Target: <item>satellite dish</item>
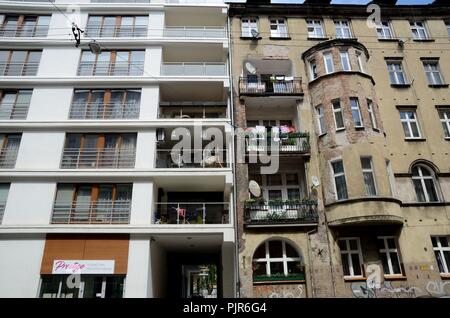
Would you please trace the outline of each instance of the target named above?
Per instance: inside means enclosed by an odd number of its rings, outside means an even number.
[[[96,54],[100,54],[101,52],[101,47],[96,41],[92,41],[88,43],[89,48],[91,52],[91,53]]]
[[[257,30],[253,29],[252,28],[251,33],[252,37],[254,38],[258,38],[260,34],[259,33]]]
[[[314,187],[318,187],[320,184],[320,182],[317,176],[312,176],[311,181],[312,179],[312,183]]]
[[[260,197],[261,195],[261,189],[259,185],[256,181],[252,180],[250,180],[249,183],[249,190],[251,194],[255,197]]]
[[[246,62],[245,65],[246,70],[251,74],[254,74],[252,75],[256,74],[256,70],[257,71],[255,66],[251,63],[250,62]]]

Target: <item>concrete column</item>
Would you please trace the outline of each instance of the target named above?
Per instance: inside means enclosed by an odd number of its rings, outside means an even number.
[[[63,88],[35,88],[33,91],[27,116],[27,120],[34,121],[32,120],[40,121],[64,121],[68,119],[73,90],[74,89],[65,87]]]
[[[125,287],[125,291],[124,298],[149,298],[153,297],[152,281],[150,259],[150,237],[146,237],[132,234],[130,237],[128,261],[128,266]]]
[[[136,154],[135,169],[154,169],[155,158],[156,136],[155,130],[146,131],[138,132],[137,137]]]
[[[159,86],[153,85],[154,86],[143,87],[141,92],[140,115],[140,120],[156,120],[158,115],[159,103],[160,99]]]
[[[63,132],[24,132],[22,136],[16,162],[15,168],[20,169],[29,169],[33,168],[44,169],[58,169],[60,166],[60,161],[64,145],[65,133]]]
[[[150,225],[152,222],[153,198],[154,190],[154,185],[152,181],[136,181],[133,183],[132,200],[130,223],[132,225]]]
[[[222,292],[224,298],[231,298],[235,297],[235,272],[234,274],[235,266],[235,259],[234,242],[224,242],[222,246],[222,252],[221,250],[222,260]]]

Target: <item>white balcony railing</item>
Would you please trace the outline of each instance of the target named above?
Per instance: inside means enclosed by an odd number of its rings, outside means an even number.
[[[38,70],[39,64],[38,62],[18,63],[6,63],[2,62],[4,63],[0,63],[0,76],[34,76],[36,75]]]
[[[77,148],[64,148],[61,164],[61,168],[66,169],[74,169],[79,168],[83,169],[98,168],[134,168],[136,149],[109,149],[85,148],[81,149]]]
[[[178,202],[169,202],[165,203],[156,203],[156,216],[155,223],[158,224],[229,224],[229,204],[225,202],[200,202],[196,203],[188,202],[190,203]]]
[[[102,26],[104,27],[92,25],[86,28],[86,34],[91,37],[143,37],[147,36],[148,26],[146,25],[122,26]]]
[[[226,63],[196,63],[186,62],[188,63],[180,62],[175,62],[171,63],[162,63],[161,74],[165,76],[227,76]]]
[[[26,119],[29,107],[29,103],[1,103],[0,106],[0,120],[11,119]]]
[[[8,169],[10,168],[14,168],[15,166],[16,161],[18,152],[18,149],[4,149],[0,150],[0,168]]]
[[[118,62],[114,63],[108,62],[80,62],[78,69],[78,75],[81,76],[142,76],[143,72],[143,62]]]
[[[128,224],[129,220],[131,205],[131,200],[119,200],[115,201],[111,200],[101,200],[103,201],[81,202],[75,202],[71,201],[65,202],[54,202],[53,211],[51,219],[51,224],[90,224],[94,223],[107,224]]]
[[[227,151],[224,149],[214,149],[216,150],[208,149],[157,149],[157,155],[156,168],[226,168],[230,166],[227,160]]]
[[[33,26],[11,27],[6,26],[0,27],[0,37],[46,37],[48,32],[49,26],[47,25],[35,25]]]
[[[164,32],[164,37],[188,38],[226,38],[227,34],[225,28],[221,27],[205,27],[207,26],[199,27],[186,27],[180,26],[182,27],[165,27]]]
[[[119,103],[97,103],[93,102],[89,103],[72,103],[69,116],[70,119],[137,119],[139,116],[140,107],[139,103],[133,102]]]

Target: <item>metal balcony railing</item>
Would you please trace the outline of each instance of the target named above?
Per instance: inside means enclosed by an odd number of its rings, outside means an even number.
[[[317,201],[303,201],[299,202],[286,202],[263,204],[252,204],[246,205],[245,212],[245,223],[250,225],[255,224],[267,225],[276,224],[315,224],[318,222]]]
[[[35,25],[33,26],[10,27],[6,26],[0,27],[0,37],[46,37],[48,33],[49,26],[47,25]]]
[[[140,104],[135,102],[117,103],[94,103],[96,102],[84,103],[76,102],[72,103],[69,115],[69,119],[135,119],[139,118]]]
[[[135,163],[135,149],[109,149],[85,148],[81,149],[77,148],[64,148],[61,163],[61,169],[74,169],[81,168],[79,169],[102,168],[133,168]]]
[[[105,200],[103,201],[81,202],[75,202],[71,201],[67,202],[54,202],[53,211],[51,219],[51,224],[84,224],[82,223],[91,224],[95,223],[108,224],[129,224],[129,219],[131,207],[131,200],[119,200],[115,201],[111,200]]]
[[[109,62],[80,62],[77,75],[82,76],[143,76],[143,62],[117,62],[113,63]]]
[[[85,32],[86,32],[87,36],[94,37],[143,37],[147,36],[148,29],[148,25],[120,26],[106,26],[88,25]]]
[[[18,149],[3,149],[1,150],[0,151],[0,168],[8,169],[9,168],[13,168],[15,167],[18,151]]]
[[[205,119],[220,118],[227,118],[227,104],[223,102],[160,102],[159,118],[190,119],[194,119],[201,118]]]
[[[8,63],[0,62],[0,76],[34,76],[36,75],[38,70],[39,64],[38,62],[18,63]]]
[[[0,223],[1,225],[5,209],[6,203],[5,201],[0,201]]]
[[[227,36],[225,28],[221,27],[206,27],[208,26],[192,27],[181,26],[179,27],[165,27],[164,32],[164,36],[167,37],[190,38],[226,38]]]
[[[161,69],[161,74],[167,76],[227,76],[226,63],[192,63],[174,62],[172,63],[163,63]]]
[[[226,159],[227,155],[227,151],[224,149],[215,150],[207,149],[182,149],[184,150],[176,149],[157,149],[156,168],[226,168],[230,166]]]
[[[196,203],[170,202],[165,203],[156,203],[156,218],[155,223],[158,224],[229,224],[229,204],[225,202],[200,202]]]
[[[29,103],[1,103],[0,106],[0,120],[9,119],[26,119],[29,107]]]
[[[279,153],[310,153],[310,148],[309,133],[295,133],[293,134],[279,134],[278,136],[272,135],[259,135],[255,134],[247,135],[245,139],[246,141],[246,152],[264,152],[275,151],[275,146]]]
[[[241,77],[239,81],[239,91],[241,95],[254,95],[258,96],[283,95],[299,95],[303,94],[302,83],[301,77],[294,77],[290,79],[281,78],[275,77],[271,80],[264,80],[260,78],[254,79],[250,79],[246,77]]]

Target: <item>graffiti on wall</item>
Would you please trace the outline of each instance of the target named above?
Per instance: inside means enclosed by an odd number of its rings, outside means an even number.
[[[302,298],[306,297],[304,284],[274,285],[254,285],[254,297],[259,298]]]
[[[450,296],[450,281],[428,281],[425,288],[421,288],[416,286],[407,286],[407,285],[396,287],[392,286],[392,282],[386,281],[380,286],[372,286],[366,282],[355,282],[351,284],[351,289],[354,297],[359,298],[404,298],[427,297],[443,297]]]

